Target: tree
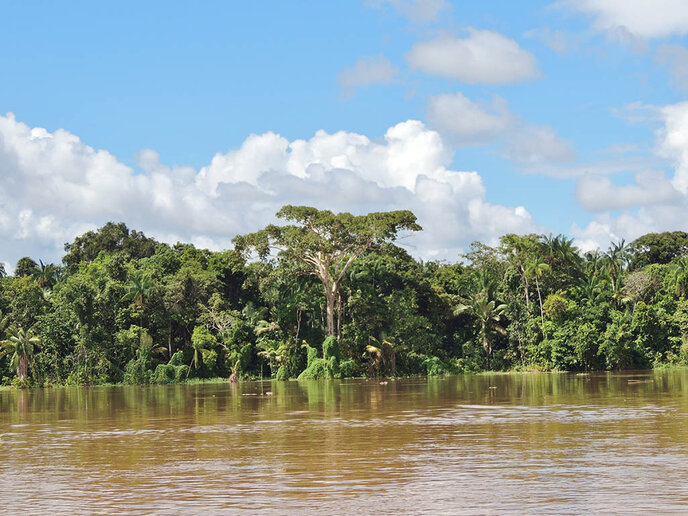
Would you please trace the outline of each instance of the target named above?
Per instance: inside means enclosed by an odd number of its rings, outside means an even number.
[[[125,299],[133,303],[136,307],[143,307],[145,299],[149,294],[155,285],[151,275],[139,271],[135,271],[129,275],[126,287],[127,291]]]
[[[59,272],[59,268],[53,264],[44,264],[40,259],[37,270],[33,273],[33,277],[41,288],[45,290],[52,289],[58,281]]]
[[[529,282],[529,275],[527,271],[528,264],[534,254],[538,252],[539,244],[537,235],[529,235],[521,236],[513,234],[503,235],[500,240],[502,253],[509,261],[518,272],[522,279],[523,285],[526,308],[529,308],[530,303]]]
[[[649,233],[638,238],[629,245],[629,249],[632,256],[630,266],[632,270],[639,269],[650,264],[667,264],[680,257],[688,254],[688,233],[681,231],[673,231],[675,232]]]
[[[0,352],[2,356],[11,354],[10,362],[12,368],[16,369],[16,373],[20,383],[23,385],[28,375],[28,367],[34,355],[34,348],[39,346],[41,342],[39,337],[33,335],[31,331],[26,331],[20,328],[11,331],[9,338],[0,342],[2,350]]]
[[[540,280],[545,273],[551,271],[550,267],[547,263],[543,262],[536,258],[534,258],[528,265],[526,270],[528,276],[535,278],[536,287],[540,307],[541,319],[544,332],[544,319],[543,304],[540,286]]]
[[[18,278],[28,276],[33,276],[39,272],[39,268],[37,263],[29,257],[21,257],[17,262],[15,267],[14,276]]]
[[[340,314],[337,304],[339,299],[341,282],[350,265],[363,253],[383,243],[395,241],[401,230],[418,231],[422,229],[417,223],[415,215],[409,211],[400,211],[373,213],[361,216],[344,213],[335,214],[330,211],[304,206],[294,206],[286,205],[277,213],[278,217],[294,223],[285,226],[269,225],[264,230],[234,238],[235,248],[240,251],[255,251],[262,260],[274,250],[278,251],[280,258],[300,262],[305,274],[317,277],[323,285],[326,301],[327,336],[338,336],[334,313]]]
[[[478,338],[486,353],[487,357],[487,367],[490,368],[490,359],[492,355],[493,347],[493,341],[497,334],[505,335],[507,330],[500,324],[503,315],[507,308],[507,304],[501,304],[497,305],[495,300],[489,300],[485,292],[483,291],[474,296],[470,305],[460,304],[455,308],[454,314],[459,315],[463,313],[468,312],[476,318],[478,325]]]
[[[90,231],[78,237],[71,243],[64,244],[67,253],[63,258],[63,262],[66,266],[67,272],[72,273],[76,271],[80,263],[93,261],[101,251],[110,253],[121,252],[132,258],[140,258],[149,257],[154,254],[157,242],[140,232],[130,231],[124,223],[117,223],[109,222],[96,231]]]
[[[124,299],[128,301],[133,302],[134,306],[140,310],[140,325],[143,329],[143,318],[144,302],[155,286],[155,283],[150,275],[137,270],[130,274],[127,283],[126,288],[127,290]]]
[[[684,296],[688,293],[688,257],[681,257],[671,266],[669,279],[671,284],[675,289],[676,293],[679,297]]]
[[[198,370],[200,363],[199,357],[211,351],[217,344],[217,338],[209,332],[204,326],[196,326],[194,329],[191,340],[193,352],[192,360],[189,366],[189,372],[192,366],[197,370]]]
[[[617,243],[613,242],[604,257],[604,261],[607,267],[608,273],[612,281],[612,289],[614,290],[620,288],[619,284],[622,278],[623,274],[627,267],[631,257],[628,244],[623,239]]]
[[[397,344],[395,340],[386,336],[383,334],[379,340],[372,336],[368,339],[375,344],[368,344],[365,351],[370,355],[369,376],[373,376],[374,372],[379,372],[381,368],[389,364],[390,375],[395,375],[396,371],[396,360],[397,352],[406,349],[406,346]]]

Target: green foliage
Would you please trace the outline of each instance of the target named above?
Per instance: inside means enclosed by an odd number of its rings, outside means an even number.
[[[5,342],[0,360],[0,377],[19,385],[97,384],[123,382],[142,384],[186,381],[187,377],[229,376],[234,370],[243,378],[254,378],[262,373],[278,379],[447,374],[493,370],[523,369],[584,371],[651,367],[688,362],[688,233],[677,232],[645,235],[630,244],[615,242],[606,250],[579,254],[571,240],[561,235],[504,235],[496,247],[475,243],[460,263],[420,262],[393,243],[402,231],[420,230],[412,213],[404,211],[357,216],[306,207],[285,206],[279,213],[285,224],[235,238],[236,249],[216,253],[187,244],[165,245],[113,222],[68,243],[63,268],[27,257],[20,261],[13,277],[0,273],[0,340]],[[250,250],[267,259],[248,263],[245,256]],[[11,337],[25,341],[28,334],[34,348],[20,347]]]
[[[34,260],[29,257],[22,257],[16,263],[14,272],[14,276],[18,278],[27,277],[31,277],[39,272],[39,266]]]
[[[439,376],[449,374],[456,372],[454,367],[452,365],[445,362],[437,356],[433,356],[425,358],[422,362],[423,365],[426,369],[425,373],[429,376]]]
[[[298,380],[327,379],[335,378],[339,373],[339,363],[336,355],[330,354],[325,358],[320,358],[317,349],[304,344],[307,350],[307,368],[298,376]],[[332,353],[336,348],[329,339],[337,340],[329,336],[326,340],[328,350]],[[324,342],[323,348],[326,347]]]
[[[344,360],[339,364],[340,374],[342,378],[348,378],[356,376],[356,365],[354,361],[350,359],[346,359],[348,360]]]
[[[323,357],[326,359],[334,358],[338,363],[341,359],[341,355],[339,347],[339,343],[335,336],[331,336],[326,338],[322,345],[323,351]]]
[[[183,366],[184,364],[184,355],[182,351],[177,351],[177,352],[173,354],[168,363],[168,365],[177,366]]]
[[[639,269],[651,264],[667,264],[682,256],[688,254],[688,233],[680,231],[675,232],[653,233],[649,233],[642,236],[633,241],[630,245],[632,256],[630,265],[631,269]]]

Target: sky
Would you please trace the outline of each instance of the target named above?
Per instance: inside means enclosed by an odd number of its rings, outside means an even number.
[[[483,2],[439,0],[392,0],[205,2],[0,1],[0,260],[9,270],[22,255],[59,263],[67,241],[108,221],[118,221],[165,242],[185,241],[215,250],[230,248],[233,236],[263,228],[283,204],[300,204],[356,214],[410,208],[425,230],[398,242],[417,258],[456,261],[474,240],[494,245],[503,233],[564,233],[584,251],[654,231],[687,230],[688,205],[688,2],[681,0],[489,0]]]

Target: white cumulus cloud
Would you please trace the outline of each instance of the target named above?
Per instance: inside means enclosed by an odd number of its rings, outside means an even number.
[[[406,58],[411,68],[433,75],[454,79],[471,84],[487,84],[492,85],[524,82],[540,76],[535,57],[529,52],[520,47],[517,42],[499,33],[487,30],[468,29],[468,36],[464,38],[444,36],[428,41],[416,43],[407,54]]]
[[[629,36],[649,39],[688,34],[688,2],[683,0],[559,0],[555,5],[590,16],[592,20],[592,25],[595,29],[608,32],[615,37],[625,38],[624,34]]]
[[[559,136],[554,128],[547,126],[526,125],[510,134],[504,153],[506,157],[524,163],[536,164],[541,163],[552,163],[573,161],[577,156],[572,143],[568,140]]]
[[[584,227],[573,226],[572,232],[579,240],[605,247],[609,241],[624,238],[629,241],[647,232],[685,230],[688,213],[688,102],[655,108],[653,117],[663,121],[662,126],[657,132],[656,153],[670,162],[674,168],[673,177],[667,178],[663,172],[650,172],[636,173],[634,185],[615,185],[608,179],[597,177],[585,177],[577,184],[577,196],[582,205],[599,213],[594,220]],[[610,211],[622,208],[622,213],[615,216]]]
[[[592,211],[606,211],[627,208],[637,206],[645,206],[657,204],[667,204],[681,201],[682,196],[673,186],[663,171],[646,171],[635,174],[635,184],[618,185],[613,183],[608,176],[602,176],[586,175],[579,180],[576,185],[576,196],[579,203],[585,208]]]
[[[164,165],[156,151],[145,149],[138,154],[139,173],[124,164],[107,151],[94,149],[66,130],[50,132],[21,123],[12,114],[0,118],[0,219],[1,261],[13,263],[24,254],[50,261],[61,257],[63,244],[87,230],[96,228],[110,220],[120,221],[166,242],[187,241],[215,249],[228,248],[234,235],[254,231],[273,221],[275,212],[284,204],[306,204],[328,209],[358,213],[408,208],[415,212],[426,231],[402,241],[416,257],[453,258],[473,240],[492,241],[506,231],[524,232],[538,230],[525,208],[494,205],[487,201],[483,181],[477,172],[451,170],[452,153],[437,133],[412,119],[389,128],[380,142],[356,133],[318,131],[311,139],[290,141],[275,133],[248,136],[239,147],[215,155],[209,164],[198,170],[191,167]]]
[[[514,126],[516,122],[516,118],[509,110],[505,100],[496,96],[489,105],[482,106],[470,100],[461,93],[443,94],[431,97],[428,106],[427,118],[430,125],[444,135],[456,145],[467,145],[487,142],[502,134]]]

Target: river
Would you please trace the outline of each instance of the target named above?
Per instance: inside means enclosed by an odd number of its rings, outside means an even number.
[[[334,513],[495,514],[688,512],[688,370],[589,374],[524,374],[387,380],[360,380],[179,385],[170,386],[66,388],[0,391],[0,512],[32,514],[197,513]]]

